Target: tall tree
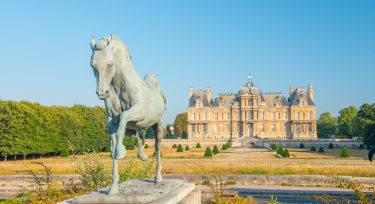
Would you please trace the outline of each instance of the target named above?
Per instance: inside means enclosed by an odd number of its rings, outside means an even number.
[[[317,122],[317,126],[318,136],[323,138],[328,137],[331,135],[332,135],[336,134],[337,130],[337,121],[336,117],[330,116],[332,115],[328,112],[327,112],[320,114],[320,117]]]
[[[187,132],[188,122],[188,116],[187,112],[182,112],[184,113],[181,113],[176,116],[174,124],[175,128],[175,132],[180,134],[184,132],[184,131]]]
[[[359,109],[356,116],[353,121],[352,124],[353,133],[355,136],[362,137],[362,138],[366,136],[365,135],[367,131],[368,126],[374,123],[375,123],[375,104],[371,104],[365,103]]]
[[[353,136],[353,127],[352,123],[357,114],[358,110],[353,106],[349,106],[349,107],[342,109],[339,111],[338,122],[338,130],[339,134],[345,135],[349,137],[352,136]]]

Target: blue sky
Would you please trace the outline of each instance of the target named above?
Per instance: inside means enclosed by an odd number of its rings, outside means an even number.
[[[155,73],[168,99],[165,122],[172,122],[176,114],[186,111],[189,85],[203,89],[211,85],[214,95],[221,92],[235,92],[246,82],[248,73],[252,74],[256,84],[260,86],[263,92],[282,92],[287,95],[290,82],[296,87],[304,87],[311,82],[315,89],[315,97],[318,113],[328,111],[335,115],[340,109],[350,105],[358,106],[366,102],[375,103],[375,1],[322,0],[288,1],[225,1],[65,1],[1,1],[0,12],[0,98],[10,100],[26,100],[48,105],[64,105],[83,104],[91,106],[102,104],[95,94],[95,81],[89,63],[91,53],[89,42],[91,36],[101,37],[112,33],[119,34],[131,51],[135,67],[142,77],[149,72]]]

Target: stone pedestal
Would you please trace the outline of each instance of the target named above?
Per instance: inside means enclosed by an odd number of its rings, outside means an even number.
[[[185,183],[181,180],[177,179],[167,179],[160,183],[156,184],[151,180],[144,180],[136,179],[134,180],[128,180],[118,185],[119,187],[120,193],[112,196],[106,194],[108,191],[109,187],[104,188],[94,192],[61,202],[58,204],[97,204],[101,203],[110,204],[172,204],[201,204],[201,194],[200,190],[195,190],[195,184],[189,183]]]

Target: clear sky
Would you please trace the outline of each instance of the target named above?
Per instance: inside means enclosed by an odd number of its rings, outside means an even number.
[[[335,115],[340,109],[350,105],[358,106],[366,102],[375,103],[375,1],[353,0],[337,0],[271,1],[267,0],[251,1],[200,1],[31,1],[20,1],[11,0],[0,2],[0,98],[10,100],[26,100],[48,105],[64,105],[83,104],[91,106],[102,104],[95,92],[95,81],[89,64],[91,53],[89,42],[92,35],[98,38],[112,33],[117,34],[125,41],[132,54],[135,67],[142,77],[149,72],[155,73],[168,99],[165,122],[173,122],[175,114],[186,111],[188,100],[188,86],[205,89],[208,85],[212,87],[214,95],[221,92],[237,92],[242,84],[246,82],[248,73],[252,74],[256,84],[260,86],[263,92],[282,92],[287,96],[290,83],[297,87],[306,87],[308,83],[312,83],[315,89],[315,98],[318,114],[328,111]]]

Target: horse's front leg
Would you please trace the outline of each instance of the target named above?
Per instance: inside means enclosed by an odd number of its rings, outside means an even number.
[[[128,110],[123,112],[120,116],[119,126],[118,129],[116,136],[117,141],[115,151],[115,156],[114,158],[118,160],[124,158],[126,154],[126,150],[124,145],[123,144],[124,137],[127,124],[130,121],[138,121],[142,119],[142,116],[143,110],[135,106],[132,107],[132,108]]]
[[[118,193],[119,193],[119,189],[118,185],[119,181],[118,166],[118,160],[117,160],[114,158],[115,154],[115,149],[117,142],[116,134],[118,129],[118,123],[117,125],[115,121],[112,121],[112,118],[108,118],[108,124],[107,124],[110,135],[111,150],[112,164],[112,183],[108,192],[108,195],[114,195]]]
[[[139,135],[138,131],[137,130],[135,135],[137,139],[137,154],[138,158],[142,160],[143,161],[147,161],[148,159],[149,158],[147,154],[144,154],[143,149],[143,142]]]

